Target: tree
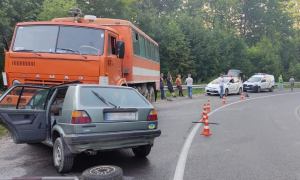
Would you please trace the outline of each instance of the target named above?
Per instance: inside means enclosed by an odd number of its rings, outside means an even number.
[[[38,19],[39,20],[45,21],[49,21],[55,18],[62,17],[66,17],[70,16],[69,13],[69,9],[78,7],[76,0],[44,0],[42,7],[43,11],[39,14]]]

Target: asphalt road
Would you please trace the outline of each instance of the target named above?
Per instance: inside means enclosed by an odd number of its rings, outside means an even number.
[[[173,180],[179,157],[182,153],[182,149],[192,130],[196,125],[190,122],[201,120],[203,104],[210,100],[211,110],[220,109],[212,113],[209,118],[209,122],[217,122],[221,125],[210,125],[210,130],[213,135],[207,137],[199,135],[203,130],[203,125],[197,130],[195,136],[191,141],[191,145],[187,155],[187,162],[178,167],[185,167],[183,179],[296,179],[300,179],[300,172],[299,168],[300,162],[300,121],[297,113],[299,106],[298,100],[300,95],[300,90],[295,89],[293,95],[288,89],[281,91],[254,93],[248,92],[250,97],[240,101],[240,95],[231,95],[226,98],[227,106],[222,105],[222,100],[217,96],[196,95],[193,99],[183,98],[177,98],[172,101],[158,101],[155,105],[158,113],[159,127],[162,131],[162,135],[156,139],[150,155],[144,159],[135,158],[130,149],[99,153],[95,156],[79,155],[75,158],[75,166],[69,174],[58,174],[53,166],[52,155],[52,149],[42,144],[32,145],[15,145],[9,137],[0,137],[0,178],[7,178],[25,176],[79,176],[85,169],[98,165],[116,165],[122,168],[124,172],[124,179],[133,180],[154,180]]]

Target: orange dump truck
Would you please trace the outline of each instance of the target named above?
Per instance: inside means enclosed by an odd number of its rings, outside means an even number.
[[[97,18],[91,15],[87,15],[83,17],[78,17],[82,12],[78,9],[70,9],[70,13],[74,14],[74,17],[53,19],[51,22],[24,22],[16,24],[14,35],[12,41],[11,46],[5,45],[5,72],[2,73],[4,84],[9,87],[16,83],[35,84],[49,86],[77,80],[83,83],[91,83],[105,85],[130,86],[135,88],[152,103],[155,101],[159,85],[160,65],[158,44],[129,21],[114,19]]]

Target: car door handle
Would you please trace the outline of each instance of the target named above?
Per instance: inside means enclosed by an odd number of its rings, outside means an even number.
[[[24,119],[26,119],[30,118],[30,115],[24,115]]]

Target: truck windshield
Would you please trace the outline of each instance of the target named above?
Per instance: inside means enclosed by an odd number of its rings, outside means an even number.
[[[260,77],[252,77],[247,80],[249,82],[260,82],[262,78]]]
[[[17,30],[12,51],[40,52],[59,53],[77,54],[94,55],[102,55],[103,51],[104,39],[104,31],[100,29],[92,28],[80,27],[68,26],[46,25],[36,25],[32,26],[18,26]]]

